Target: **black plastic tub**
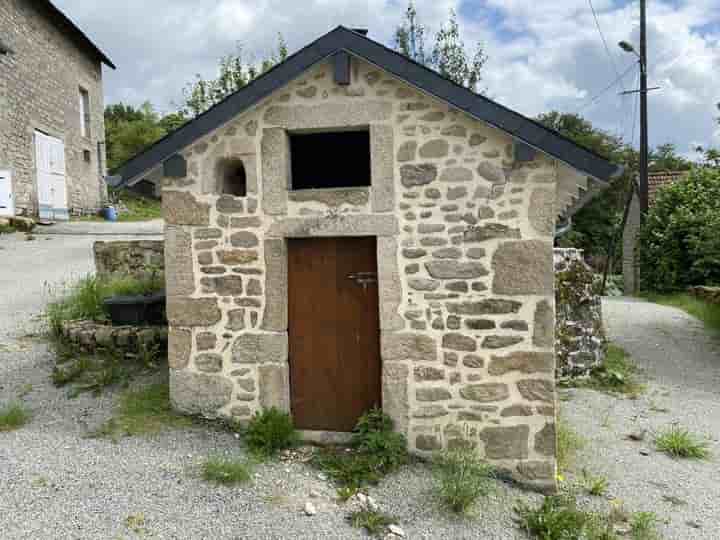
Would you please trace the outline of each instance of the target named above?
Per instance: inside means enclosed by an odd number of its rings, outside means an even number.
[[[164,291],[149,295],[115,296],[104,300],[104,304],[109,314],[112,325],[132,325],[136,326],[152,324],[165,324],[165,307],[166,297]]]

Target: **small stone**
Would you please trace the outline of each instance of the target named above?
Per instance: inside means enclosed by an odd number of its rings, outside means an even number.
[[[393,524],[388,525],[388,530],[393,534],[402,538],[406,536],[405,532],[402,528],[397,525]]]
[[[317,510],[313,503],[307,501],[304,507],[304,513],[308,516],[313,516],[317,514]]]

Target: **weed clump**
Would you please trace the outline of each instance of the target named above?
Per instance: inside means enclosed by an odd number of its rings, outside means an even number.
[[[299,438],[289,414],[273,407],[257,413],[252,417],[245,431],[245,441],[252,452],[260,456],[269,457],[274,455],[281,450],[292,447],[297,443]]]
[[[0,432],[12,431],[18,429],[24,425],[30,420],[31,416],[28,410],[21,403],[13,403],[0,407]]]
[[[492,485],[493,470],[491,466],[482,460],[471,447],[465,447],[454,450],[447,451],[435,457],[434,470],[436,482],[436,493],[443,504],[454,512],[460,514],[466,513],[477,499],[488,494]]]
[[[687,429],[675,424],[669,428],[659,433],[655,438],[655,444],[657,449],[675,458],[702,459],[706,459],[710,457],[710,453],[708,449],[708,443],[701,440]]]
[[[246,462],[228,458],[216,457],[210,457],[202,464],[202,477],[207,481],[225,485],[231,485],[249,482],[251,478],[250,465]]]

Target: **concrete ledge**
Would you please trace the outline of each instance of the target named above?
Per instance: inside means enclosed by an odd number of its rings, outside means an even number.
[[[305,442],[321,445],[335,445],[348,444],[352,437],[352,432],[340,432],[316,430],[299,430],[298,433],[302,441]]]

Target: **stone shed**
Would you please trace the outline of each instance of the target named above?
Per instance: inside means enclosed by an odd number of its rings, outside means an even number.
[[[127,182],[146,174],[161,174],[164,186],[171,398],[175,408],[188,413],[246,421],[260,409],[274,406],[291,412],[297,428],[309,439],[334,440],[351,430],[360,415],[373,406],[382,407],[408,439],[411,451],[424,454],[466,443],[519,481],[549,490],[555,483],[555,431],[553,249],[555,218],[581,199],[584,191],[616,174],[618,168],[541,125],[461,87],[352,30],[338,27],[125,165],[122,174]]]

